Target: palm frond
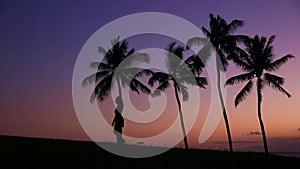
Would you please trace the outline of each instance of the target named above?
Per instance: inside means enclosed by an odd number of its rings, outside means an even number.
[[[230,44],[235,47],[236,45],[236,43],[240,42],[244,42],[248,40],[249,40],[249,36],[245,35],[227,35],[225,36],[220,39],[220,43],[225,44],[228,48],[228,44],[229,46]]]
[[[275,35],[274,35],[270,37],[266,45],[266,48],[270,47],[270,46],[273,42],[275,39]]]
[[[226,29],[227,29],[227,33],[230,34],[235,32],[236,30],[244,25],[244,21],[235,19],[236,20],[231,21],[228,25]]]
[[[204,46],[198,51],[197,56],[200,58],[204,65],[206,65],[211,56],[212,48],[213,47],[209,44],[208,44]]]
[[[114,74],[109,74],[111,75],[108,75],[101,80],[95,87],[94,92],[93,90],[91,97],[90,96],[90,101],[92,104],[95,100],[95,98],[100,99],[98,100],[102,101],[110,94],[112,85],[113,85],[113,79],[112,81],[113,75]]]
[[[215,25],[213,25],[217,27],[215,28],[222,29],[223,29],[223,26],[228,25],[225,19],[224,19],[219,15],[218,14],[216,20],[218,24],[217,23],[218,26]],[[222,26],[220,27],[222,28],[218,27],[219,26]]]
[[[149,55],[146,53],[139,52],[136,52],[132,53],[133,54],[127,56],[126,59],[122,60],[122,67],[135,66],[139,64],[140,63],[149,63],[150,59],[149,60]]]
[[[131,68],[127,68],[123,69],[123,73],[128,75],[133,78],[138,78],[147,76],[151,76],[154,72],[152,70],[148,69],[141,68],[137,67],[129,67]]]
[[[172,51],[174,48],[176,44],[176,42],[172,42],[167,46],[166,50],[168,51]]]
[[[98,65],[99,66],[101,62],[91,62],[90,64],[90,68],[98,69]]]
[[[231,60],[239,67],[246,71],[251,71],[253,68],[253,64],[251,59],[250,58],[250,57],[246,51],[237,46],[235,46],[234,48],[233,46],[232,52],[227,55],[227,59],[230,60]]]
[[[235,99],[235,107],[237,107],[241,101],[243,101],[249,92],[251,91],[253,84],[252,80],[250,80],[243,88],[238,94]]]
[[[167,55],[169,56],[173,56],[174,55],[180,58],[181,60],[183,57],[183,51],[185,51],[185,48],[183,46],[179,45],[176,46],[176,42],[173,42],[169,44],[166,49],[168,51]]]
[[[96,69],[104,71],[111,71],[112,69],[112,67],[105,63],[101,62],[91,62],[90,65],[90,67]]]
[[[266,46],[265,45],[267,41],[267,38],[263,36],[261,36],[260,41],[259,45],[260,43],[262,46]]]
[[[206,77],[195,77],[197,83],[197,87],[198,86],[205,89],[207,88],[204,86],[208,84],[207,79]]]
[[[113,57],[115,59],[116,54],[110,49],[111,50],[108,50],[106,54],[104,56],[103,60],[106,64],[111,65],[113,65],[114,61],[113,63]]]
[[[154,86],[155,83],[157,82],[161,84],[165,82],[170,80],[170,75],[167,74],[162,72],[156,72],[154,73],[153,73],[151,77],[149,79],[148,83],[151,87]]]
[[[264,73],[264,78],[268,84],[270,81],[271,81],[280,85],[283,85],[284,83],[284,78],[281,77],[273,74],[268,73]]]
[[[178,45],[179,46],[174,46],[174,43],[171,43],[167,49],[169,50],[166,55],[167,57],[165,61],[165,65],[169,73],[176,72],[179,67],[183,62],[183,51],[185,50],[182,46]]]
[[[98,49],[98,53],[103,54],[101,55],[106,55],[107,52],[103,47],[99,46]]]
[[[286,55],[281,58],[274,61],[264,69],[268,70],[266,71],[272,71],[277,70],[284,64],[289,60],[296,57],[292,56],[294,55],[289,54],[287,55]]]
[[[246,62],[241,58],[238,57],[240,56],[233,54],[231,54],[227,56],[228,59],[233,61],[237,66],[246,71],[250,71],[254,68]]]
[[[243,81],[250,80],[253,78],[254,78],[255,72],[252,71],[252,72],[242,74],[235,76],[234,76],[230,78],[226,81],[225,86],[228,85],[232,85],[238,83],[242,83]]]
[[[200,57],[197,56],[197,55],[193,55],[189,57],[184,61],[184,65],[185,63],[193,73],[193,74],[197,75],[201,75],[200,74],[205,66],[205,65],[200,58]]]
[[[82,80],[82,86],[85,87],[94,83],[98,83],[99,80],[105,76],[107,76],[109,73],[109,71],[100,71],[102,72],[97,72],[90,75]]]
[[[189,48],[190,47],[194,46],[207,44],[209,42],[207,38],[203,37],[195,37],[188,39],[188,40],[186,44]]]
[[[210,29],[213,31],[211,31],[213,34],[214,31],[212,30],[218,29],[216,28],[220,28],[220,24],[216,17],[212,14],[209,14],[210,19],[209,23]],[[218,18],[220,17],[218,16],[217,16]],[[203,30],[203,27],[202,28]]]
[[[204,27],[202,25],[202,31],[207,38],[210,38],[211,37],[211,33]]]
[[[160,84],[151,94],[151,96],[155,97],[156,96],[160,96],[162,91],[166,90],[170,85],[169,81],[164,81],[161,83]]]
[[[130,89],[138,93],[139,94],[141,93],[138,91],[142,91],[142,92],[147,94],[151,93],[151,90],[141,82],[140,81],[136,79],[132,79],[129,86],[130,86]]]
[[[205,88],[205,85],[207,85],[207,79],[204,77],[194,76],[196,75],[191,74],[191,72],[190,72],[186,74],[182,74],[181,76],[177,77],[173,77],[173,80],[177,82],[179,84],[177,85],[182,84],[186,84],[194,86],[199,86],[197,87]]]
[[[125,59],[126,58],[134,53],[135,53],[135,49],[133,48],[125,55]]]
[[[120,39],[120,36],[117,37],[112,39],[111,41],[111,45],[114,46],[118,43],[119,43]]]
[[[284,81],[283,78],[273,75],[269,74],[267,74],[267,77],[265,73],[264,79],[263,81],[271,87],[276,90],[283,93],[284,94],[288,97],[291,97],[291,94],[290,94],[280,85],[283,84]]]

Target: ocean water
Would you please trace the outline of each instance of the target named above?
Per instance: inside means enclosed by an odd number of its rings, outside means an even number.
[[[282,156],[292,157],[296,157],[300,158],[300,152],[274,152],[270,154],[272,154]]]

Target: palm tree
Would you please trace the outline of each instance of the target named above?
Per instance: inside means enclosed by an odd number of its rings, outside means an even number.
[[[244,35],[233,35],[234,32],[239,28],[244,25],[244,21],[238,20],[232,20],[229,24],[222,18],[218,14],[216,18],[213,14],[210,14],[210,30],[209,30],[202,26],[202,30],[206,37],[194,37],[188,40],[187,45],[189,47],[196,45],[204,45],[199,51],[197,55],[200,56],[205,65],[209,59],[211,55],[211,51],[214,50],[216,51],[216,61],[217,83],[218,91],[220,103],[223,109],[223,115],[227,133],[229,145],[230,152],[233,152],[232,140],[231,137],[230,128],[223,98],[221,90],[221,86],[220,75],[221,71],[226,71],[228,64],[226,55],[233,52],[237,46],[237,42],[242,41],[248,37]]]
[[[95,87],[90,99],[91,102],[94,102],[95,98],[101,101],[105,100],[110,94],[112,86],[117,82],[119,96],[122,98],[122,86],[129,86],[131,90],[137,92],[139,95],[140,91],[150,94],[151,90],[136,78],[146,75],[151,75],[152,71],[145,69],[133,66],[134,63],[143,62],[149,63],[149,58],[148,54],[144,53],[136,52],[133,48],[129,50],[128,47],[128,41],[124,40],[120,42],[120,36],[111,41],[112,48],[107,51],[102,47],[98,47],[98,53],[103,54],[104,56],[103,61],[97,62],[92,62],[90,65],[91,68],[97,69],[97,71],[84,79],[82,82],[82,86],[86,86],[95,83]]]
[[[161,92],[168,88],[172,82],[174,90],[179,112],[182,131],[183,132],[185,148],[188,149],[188,142],[184,123],[183,114],[180,101],[179,94],[180,93],[183,101],[187,101],[189,96],[186,85],[184,84],[196,85],[204,89],[207,82],[206,77],[194,76],[200,74],[202,70],[198,65],[193,63],[196,62],[198,57],[194,55],[190,56],[185,60],[183,60],[183,52],[186,50],[181,46],[178,45],[174,42],[168,45],[167,50],[168,52],[166,61],[167,73],[161,72],[156,72],[150,77],[149,81],[149,85],[153,87],[156,82],[158,82],[158,86],[156,90],[151,94],[154,96],[159,96]],[[202,63],[202,64],[204,68],[204,64]]]
[[[290,97],[292,96],[281,86],[284,84],[284,78],[273,74],[269,73],[277,70],[285,63],[290,59],[295,57],[293,55],[289,54],[281,58],[274,61],[273,47],[272,43],[276,36],[271,36],[267,41],[267,37],[259,37],[256,35],[253,39],[249,39],[248,42],[244,42],[245,44],[245,51],[241,50],[238,57],[232,56],[235,63],[245,71],[248,72],[230,78],[226,81],[226,85],[231,85],[242,82],[247,81],[247,83],[237,95],[235,99],[235,106],[237,107],[240,102],[244,100],[251,90],[253,85],[253,80],[256,79],[257,94],[258,102],[258,114],[259,122],[263,139],[265,153],[268,154],[268,149],[266,135],[262,118],[261,113],[262,93],[262,89],[267,85],[278,91],[279,91]]]

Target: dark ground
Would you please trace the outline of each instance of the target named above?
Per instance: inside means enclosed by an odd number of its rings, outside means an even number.
[[[269,155],[268,157],[261,153],[239,152],[231,153],[223,151],[203,150],[194,150],[172,149],[162,154],[153,157],[145,158],[127,158],[118,156],[105,151],[93,142],[71,141],[64,140],[44,139],[4,136],[0,136],[0,154],[1,152],[0,168],[84,168],[98,168],[121,169],[125,168],[134,169],[199,169],[203,168],[216,169],[238,168],[245,169],[300,169],[300,158],[285,157]],[[144,148],[139,146],[139,150]]]

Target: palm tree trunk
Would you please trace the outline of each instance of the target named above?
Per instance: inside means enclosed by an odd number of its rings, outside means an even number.
[[[176,88],[174,84],[174,86],[175,94],[178,106],[180,118],[181,125],[184,138],[185,149],[188,149],[188,142],[186,133],[185,128],[183,116],[181,106],[180,100],[179,98],[177,89]]]
[[[268,148],[266,135],[264,127],[264,125],[261,114],[261,109],[262,95],[261,91],[262,87],[262,81],[260,77],[258,77],[257,84],[257,89],[258,105],[258,116],[260,125],[263,138],[264,148],[265,154],[268,155]]]
[[[121,81],[120,77],[117,77],[117,81],[118,91],[120,98],[124,99],[122,97]]]
[[[230,152],[233,152],[233,148],[231,136],[230,128],[228,119],[226,110],[224,102],[223,97],[221,90],[221,86],[220,77],[221,70],[219,66],[218,67],[218,63],[216,63],[217,67],[217,82],[219,97],[220,101],[223,111],[223,116],[226,127],[227,134],[229,146]]]

